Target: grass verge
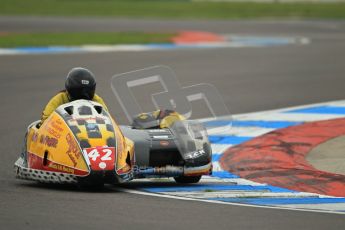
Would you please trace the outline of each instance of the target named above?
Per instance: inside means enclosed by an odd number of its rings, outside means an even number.
[[[138,32],[118,33],[88,33],[81,32],[83,33],[16,33],[0,34],[0,47],[5,48],[17,47],[32,46],[56,46],[60,45],[67,46],[72,46],[92,44],[103,45],[126,44],[137,44],[160,43],[164,43],[171,42],[171,38],[176,34],[170,33],[142,33]]]
[[[153,18],[170,18],[189,19],[193,18],[216,19],[232,19],[255,18],[312,18],[335,19],[345,19],[345,3],[278,3],[280,2],[264,3],[232,2],[193,2],[186,0],[0,0],[0,15],[31,15],[54,16],[87,16],[110,17],[121,17],[142,18],[146,17]]]

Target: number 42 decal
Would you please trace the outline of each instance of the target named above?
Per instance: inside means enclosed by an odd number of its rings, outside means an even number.
[[[91,151],[87,153],[87,151],[85,151],[89,158],[90,159],[94,161],[96,161],[99,156],[100,158],[101,154],[100,154],[98,149],[92,149]],[[112,160],[111,156],[112,154],[112,150],[108,149],[101,149],[100,151],[105,154],[101,157],[102,158],[99,160],[103,161],[108,161]]]
[[[84,154],[88,157],[90,161],[90,165],[92,170],[112,170],[114,169],[115,155],[115,148],[111,147],[97,147],[95,148],[86,148],[83,150]]]

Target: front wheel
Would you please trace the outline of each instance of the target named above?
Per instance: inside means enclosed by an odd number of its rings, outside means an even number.
[[[178,177],[174,177],[174,180],[178,183],[198,183],[200,180],[202,176],[180,176]]]

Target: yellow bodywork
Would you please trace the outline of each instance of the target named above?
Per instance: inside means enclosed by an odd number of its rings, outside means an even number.
[[[131,172],[134,162],[134,145],[132,141],[124,137],[121,131],[115,121],[109,117],[102,117],[108,121],[108,126],[111,125],[112,129],[107,128],[106,123],[96,123],[95,118],[91,116],[87,117],[78,117],[70,119],[66,121],[55,111],[42,125],[39,129],[35,126],[30,128],[27,138],[27,150],[29,154],[29,167],[73,174],[80,176],[87,176],[90,172],[90,162],[87,155],[83,151],[80,146],[80,141],[87,141],[90,147],[106,147],[108,138],[112,138],[116,140],[113,147],[115,146],[115,162],[114,169],[118,174]],[[98,126],[98,131],[102,137],[89,138],[85,122],[94,125]],[[82,119],[84,123],[78,123],[78,119]],[[70,128],[74,126],[73,132]]]

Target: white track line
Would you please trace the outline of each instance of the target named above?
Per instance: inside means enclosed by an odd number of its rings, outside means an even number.
[[[308,122],[326,120],[340,118],[344,117],[344,115],[324,114],[316,114],[296,113],[259,113],[254,116],[253,115],[247,116],[243,115],[236,118],[236,120],[239,120],[243,121],[248,120],[253,120],[255,117],[255,120],[266,121],[280,121],[301,122]]]
[[[237,114],[230,116],[229,117],[230,120],[231,118],[235,120],[242,119],[240,118],[251,116],[255,117],[257,115],[277,113],[281,113],[293,110],[303,109],[320,106],[325,106],[329,105],[345,107],[345,100],[340,100],[336,101],[333,101],[317,103],[310,104],[306,105],[294,106],[289,107],[263,111],[246,113],[241,114]]]
[[[212,152],[214,154],[221,154],[230,147],[233,145],[227,144],[211,144]]]
[[[219,133],[216,135],[233,136],[241,136],[252,137],[256,137],[265,134],[274,130],[276,129],[267,128],[255,127],[240,127],[232,126],[231,128],[225,131]]]
[[[245,207],[262,208],[268,209],[283,210],[297,211],[306,212],[325,213],[338,214],[344,215],[345,213],[345,212],[332,211],[328,210],[320,210],[308,209],[292,208],[288,207],[264,206],[254,205],[248,204],[234,203],[218,201],[210,200],[204,200],[192,198],[174,196],[161,194],[153,193],[146,192],[128,189],[119,188],[119,190],[124,192],[141,195],[151,196],[165,198],[166,198],[189,201],[197,201],[201,202],[219,204],[237,206]]]

